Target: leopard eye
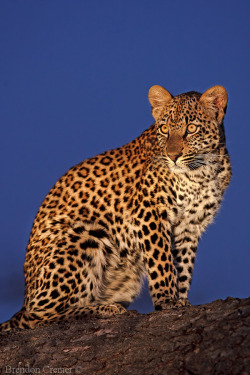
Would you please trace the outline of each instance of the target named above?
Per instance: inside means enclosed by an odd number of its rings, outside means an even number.
[[[166,135],[168,132],[168,126],[165,124],[161,126],[160,129],[161,133]]]
[[[191,125],[188,125],[186,130],[188,134],[191,134],[195,133],[198,128],[199,127],[193,124],[189,124]]]

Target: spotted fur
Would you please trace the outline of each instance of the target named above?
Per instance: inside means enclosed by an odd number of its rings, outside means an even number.
[[[173,97],[161,86],[153,86],[148,92],[155,123],[137,138],[123,147],[105,152],[73,167],[58,181],[48,194],[38,212],[33,225],[24,265],[25,279],[25,300],[23,308],[9,321],[1,325],[1,330],[9,330],[15,327],[32,328],[45,322],[51,322],[72,317],[77,318],[92,314],[101,317],[123,313],[140,291],[143,275],[147,276],[150,292],[156,310],[188,304],[188,296],[199,238],[214,216],[220,205],[224,191],[230,181],[231,173],[229,156],[225,146],[223,119],[227,102],[227,92],[222,86],[216,86],[208,90],[202,95],[194,91]]]

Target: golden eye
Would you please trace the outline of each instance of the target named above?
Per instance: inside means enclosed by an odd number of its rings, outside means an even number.
[[[192,124],[190,124],[189,126],[188,124],[186,131],[187,129],[187,133],[191,134],[195,133],[198,127],[196,125]]]
[[[161,126],[160,130],[163,134],[167,134],[168,132],[168,126],[165,124]]]

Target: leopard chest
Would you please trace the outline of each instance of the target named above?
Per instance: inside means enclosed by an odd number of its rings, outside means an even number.
[[[184,225],[197,225],[205,228],[212,220],[221,202],[222,193],[219,188],[219,185],[215,179],[209,179],[203,176],[191,179],[183,175],[182,178],[178,179],[171,190],[170,188],[167,199],[168,203],[168,211],[170,220],[172,225],[176,225],[182,221]],[[171,206],[169,203],[171,201]]]

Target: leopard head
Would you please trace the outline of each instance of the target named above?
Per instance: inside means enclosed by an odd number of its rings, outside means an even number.
[[[191,92],[185,93],[174,97],[166,90],[162,87],[157,85],[150,88],[149,93],[149,98],[152,108],[152,114],[155,119],[155,125],[158,143],[161,151],[161,157],[167,165],[170,170],[175,173],[185,173],[199,169],[201,170],[216,163],[218,156],[220,147],[225,145],[223,118],[225,114],[228,98],[225,88],[221,86],[215,86],[209,89],[205,93]]]

